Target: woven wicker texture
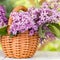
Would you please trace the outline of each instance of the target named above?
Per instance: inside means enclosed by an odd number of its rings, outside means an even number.
[[[25,31],[27,32],[19,34],[16,36],[10,37],[9,35],[3,36],[2,37],[2,47],[4,52],[6,56],[6,57],[15,58],[29,58],[33,56],[37,49],[38,41],[38,36],[36,32],[33,36],[31,36],[29,35],[29,31]],[[17,7],[17,10],[24,10],[24,7],[20,7],[18,8],[17,6],[13,11],[17,11],[16,10]],[[11,25],[11,23],[12,19],[11,21],[12,18],[9,19],[9,24],[7,25]],[[25,10],[26,12],[26,9]],[[9,29],[8,28],[8,30],[9,30]]]
[[[2,37],[0,35],[0,45],[1,43],[1,39]]]

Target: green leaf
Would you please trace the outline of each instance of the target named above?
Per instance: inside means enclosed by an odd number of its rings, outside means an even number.
[[[7,33],[7,26],[6,26],[2,28],[0,28],[0,35],[3,36],[1,35],[6,35]]]
[[[56,23],[54,23],[50,24],[56,27],[56,28],[60,30],[60,25]]]
[[[58,24],[52,24],[48,25],[48,26],[53,34],[57,37],[60,38],[60,25]]]
[[[35,0],[35,7],[40,7],[39,1],[37,0]]]
[[[43,31],[42,26],[40,26],[38,31],[39,35],[39,37],[40,37],[44,38],[45,36],[44,29]]]

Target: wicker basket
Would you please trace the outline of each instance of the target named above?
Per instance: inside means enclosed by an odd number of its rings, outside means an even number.
[[[16,36],[10,37],[9,35],[3,36],[2,37],[2,47],[4,52],[6,56],[6,57],[15,58],[29,58],[33,56],[36,51],[38,43],[38,36],[36,32],[33,36],[31,36],[29,35],[29,31],[25,31],[27,32],[19,34]],[[17,7],[12,11],[16,11],[21,10],[25,11],[28,10],[24,7],[22,6],[20,7],[21,6]],[[11,19],[10,17],[8,25],[11,25],[12,21],[11,23],[12,19],[11,21],[12,17]],[[8,30],[9,30],[9,29],[8,28]]]

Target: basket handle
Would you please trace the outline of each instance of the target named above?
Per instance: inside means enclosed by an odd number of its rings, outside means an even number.
[[[19,10],[26,11],[27,11],[27,8],[23,6],[18,6],[14,8],[12,12],[18,12]],[[8,26],[8,35],[9,33],[9,28],[12,23],[13,19],[12,21],[12,17],[9,17]]]
[[[27,8],[23,6],[18,6],[14,8],[12,12],[18,12],[20,10],[27,11]],[[9,17],[8,25],[10,26],[12,22],[12,17]]]

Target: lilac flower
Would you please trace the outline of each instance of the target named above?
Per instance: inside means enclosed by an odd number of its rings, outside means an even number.
[[[42,25],[46,23],[58,23],[60,20],[60,12],[56,10],[53,8],[51,9],[47,3],[43,3],[43,4],[40,9],[39,19],[38,20],[40,21],[37,21],[37,24]]]
[[[60,0],[52,0],[48,3],[50,7],[52,7],[57,10],[60,8],[60,2],[59,4]]]
[[[45,36],[52,39],[55,39],[55,35],[51,32],[47,32],[46,31]]]
[[[32,18],[32,19],[36,21],[37,19],[38,21],[39,12],[40,12],[38,8],[37,8],[31,7],[33,8],[28,8],[28,11]]]
[[[14,35],[15,35],[19,32],[23,33],[24,32],[27,30],[31,30],[30,33],[30,35],[33,35],[32,32],[31,28],[32,29],[35,31],[39,30],[38,29],[38,28],[35,22],[31,16],[29,12],[12,12],[10,16],[12,16],[13,20],[12,25],[10,27],[10,32]],[[14,32],[13,33],[13,31],[14,31]],[[33,31],[33,33],[34,33],[34,32]]]
[[[5,17],[6,11],[5,9],[4,6],[0,5],[0,15],[4,15]]]
[[[37,21],[37,25],[38,23],[39,27],[42,26],[41,29],[45,32],[40,31],[42,32],[42,34],[40,38],[40,43],[44,42],[42,41],[48,38],[50,38],[52,40],[53,39],[54,40],[55,39],[55,35],[52,33],[47,25],[48,24],[55,23],[59,23],[60,21],[60,11],[59,13],[58,9],[60,6],[59,4],[55,2],[53,5],[55,6],[52,8],[51,9],[51,4],[46,2],[44,2],[41,7],[42,8],[39,8],[40,11],[39,16]]]
[[[5,6],[0,5],[0,28],[1,28],[7,25],[8,21],[5,15],[6,15],[6,11],[4,7]]]
[[[32,28],[29,33],[29,35],[32,35],[30,36],[34,35],[34,30]]]
[[[10,32],[14,35],[15,35],[19,32],[23,33],[24,32],[27,30],[29,30],[31,36],[32,34],[33,36],[34,32],[38,31],[38,27],[41,26],[43,27],[43,25],[53,23],[58,23],[60,20],[60,13],[57,9],[51,8],[49,3],[45,2],[44,2],[41,7],[42,8],[36,8],[32,7],[34,8],[29,8],[27,12],[12,12],[10,15],[13,19],[12,25],[10,27]],[[47,36],[45,37],[50,36],[48,37],[52,36],[51,33],[52,35],[51,31],[45,28],[44,30],[46,30],[45,34],[46,33],[45,35]],[[50,34],[51,35],[48,34],[49,32]],[[47,30],[48,30],[48,31],[47,32]],[[13,31],[14,31],[14,32],[13,33]]]

